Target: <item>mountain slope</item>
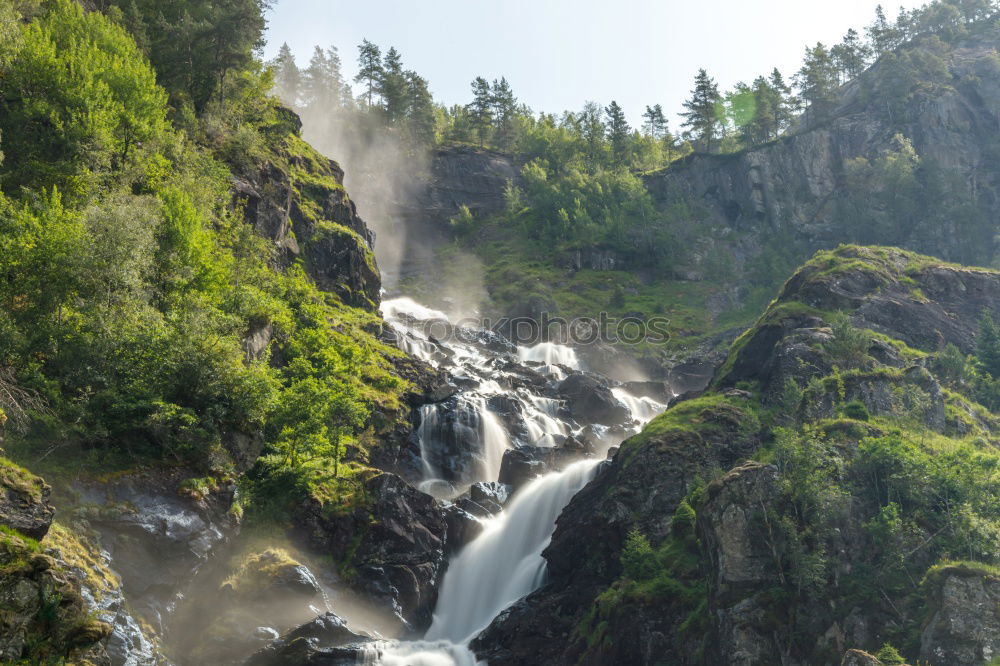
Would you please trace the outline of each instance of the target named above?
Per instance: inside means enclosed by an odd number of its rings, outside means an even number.
[[[606,470],[570,502],[545,553],[551,578],[544,587],[500,616],[473,646],[492,663],[682,663],[686,664],[837,663],[849,647],[875,652],[890,642],[907,656],[939,664],[979,664],[996,648],[987,628],[997,619],[987,611],[965,626],[951,621],[966,603],[987,604],[995,593],[999,518],[994,501],[1000,420],[975,401],[980,396],[966,370],[954,371],[947,359],[966,359],[948,343],[973,351],[983,307],[997,304],[1000,274],[949,265],[895,249],[844,247],[818,256],[793,276],[767,312],[736,344],[708,394],[679,402],[622,446]],[[976,563],[950,564],[949,559],[980,560]]]

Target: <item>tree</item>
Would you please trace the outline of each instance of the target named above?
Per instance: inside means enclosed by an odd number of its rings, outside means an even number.
[[[225,106],[226,86],[230,72],[247,70],[255,61],[255,54],[264,44],[265,14],[272,0],[218,0],[214,2],[165,2],[161,0],[106,0],[108,7],[116,7],[124,18],[123,23],[143,49],[157,73],[159,83],[167,90],[177,105],[192,104],[199,113],[215,98]]]
[[[378,85],[378,89],[383,101],[383,106],[387,121],[391,124],[399,124],[405,119],[407,111],[409,92],[409,86],[403,66],[401,55],[393,46],[386,53],[382,63],[382,75]]]
[[[300,100],[301,91],[302,75],[297,65],[293,54],[288,44],[283,42],[278,54],[270,64],[274,72],[275,90],[280,99],[292,106],[296,106]]]
[[[503,148],[509,148],[513,142],[514,119],[517,109],[517,100],[511,87],[504,76],[498,81],[494,79],[491,90],[492,111],[495,131],[496,143]]]
[[[887,19],[882,5],[878,5],[875,10],[876,14],[875,21],[865,29],[866,34],[872,50],[876,58],[880,57],[897,46],[899,42],[898,35],[894,27],[890,25]]]
[[[378,46],[365,39],[359,47],[359,70],[353,81],[364,85],[365,91],[362,96],[369,108],[373,106],[373,98],[377,91],[383,76],[381,51]]]
[[[324,112],[343,107],[350,99],[349,88],[343,78],[339,53],[335,46],[324,50],[320,47],[316,46],[308,68],[304,72],[302,86],[306,105]]]
[[[493,95],[490,85],[484,77],[477,77],[472,83],[473,100],[467,107],[473,127],[479,139],[480,146],[484,145],[490,134],[492,127],[493,105]]]
[[[631,131],[623,110],[615,100],[604,110],[607,118],[606,126],[608,139],[611,145],[613,157],[617,163],[621,164],[625,162],[628,150],[628,142]]]
[[[580,127],[580,131],[585,147],[585,153],[588,169],[592,174],[604,162],[606,153],[605,132],[602,109],[596,102],[587,101],[577,118]]]
[[[406,105],[407,123],[411,140],[420,144],[432,144],[435,138],[436,122],[434,103],[428,87],[427,81],[413,71],[405,72],[407,98]]]
[[[841,43],[831,49],[830,54],[841,81],[851,80],[859,76],[866,66],[871,52],[870,48],[862,42],[856,30],[850,28]]]
[[[649,137],[655,140],[658,140],[665,137],[668,128],[668,124],[661,105],[657,103],[654,107],[647,106],[643,115],[644,123],[644,129]]]
[[[722,97],[716,83],[707,73],[705,69],[700,69],[695,79],[695,85],[690,99],[684,102],[685,111],[681,115],[685,120],[682,126],[689,128],[702,148],[710,151],[720,134],[721,126],[720,110],[722,102]]]
[[[769,78],[770,87],[774,90],[780,101],[776,103],[774,113],[777,133],[781,133],[789,128],[794,118],[795,111],[799,108],[800,103],[798,99],[793,95],[791,87],[785,82],[784,78],[779,70],[774,68]]]
[[[812,48],[807,47],[803,66],[796,75],[796,84],[804,101],[808,103],[813,114],[816,119],[826,118],[835,104],[838,84],[835,66],[829,52],[822,43],[818,43]]]

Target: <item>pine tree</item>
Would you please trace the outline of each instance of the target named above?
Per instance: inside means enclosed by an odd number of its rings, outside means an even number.
[[[872,50],[876,58],[878,58],[898,45],[898,40],[895,29],[890,25],[887,19],[882,5],[878,5],[875,10],[876,16],[875,21],[865,29]]]
[[[623,109],[616,101],[612,101],[605,111],[607,119],[606,127],[607,131],[607,136],[611,144],[613,157],[617,163],[621,164],[625,162],[628,150],[628,141],[631,133],[631,129],[626,119]]]
[[[493,101],[493,95],[490,85],[484,77],[477,77],[472,84],[473,101],[467,107],[473,127],[476,132],[480,142],[480,146],[484,145],[490,134],[492,127]]]
[[[383,101],[383,106],[387,121],[391,124],[400,123],[406,117],[409,89],[406,74],[404,70],[401,55],[395,48],[391,47],[386,53],[382,63],[382,74],[377,88]]]
[[[800,91],[803,99],[809,106],[816,119],[826,118],[831,111],[836,101],[837,87],[837,79],[835,67],[829,52],[822,43],[818,43],[812,48],[807,47],[803,66],[796,75],[796,84]]]
[[[721,125],[720,108],[723,100],[716,83],[707,73],[705,69],[700,69],[696,77],[691,99],[684,102],[685,113],[680,114],[685,120],[682,126],[689,128],[695,139],[704,150],[711,151],[721,132]]]
[[[800,102],[793,94],[791,87],[786,83],[783,76],[779,70],[774,68],[769,78],[769,84],[780,100],[775,107],[774,113],[776,130],[775,136],[788,129],[794,120],[795,112],[800,108]]]
[[[491,89],[494,127],[496,132],[495,139],[498,146],[506,149],[512,145],[514,136],[514,119],[517,108],[517,100],[506,78],[502,77],[499,81],[494,80]]]
[[[283,42],[278,54],[271,63],[274,72],[275,90],[280,99],[294,107],[300,102],[302,75],[297,65],[293,54],[288,44]]]
[[[870,55],[870,48],[862,42],[856,30],[850,28],[841,43],[831,49],[830,54],[839,75],[840,80],[844,81],[854,79],[859,76],[866,66]]]
[[[415,143],[428,145],[435,141],[436,121],[434,103],[425,79],[412,71],[407,71],[405,74],[407,94],[406,114],[407,118],[407,125],[411,140]]]
[[[644,129],[649,137],[656,140],[663,138],[667,132],[667,122],[661,105],[657,103],[654,107],[647,106],[643,115],[644,123]]]
[[[362,96],[368,107],[372,107],[374,103],[374,96],[377,92],[383,76],[381,52],[378,46],[365,39],[359,48],[359,70],[354,81],[365,85],[365,91]]]

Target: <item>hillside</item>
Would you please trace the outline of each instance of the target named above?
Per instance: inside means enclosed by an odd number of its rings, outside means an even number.
[[[789,280],[779,298],[737,343],[707,394],[677,403],[621,448],[606,471],[568,504],[545,553],[551,578],[544,586],[498,618],[473,646],[490,664],[557,663],[801,664],[838,663],[850,648],[877,654],[888,643],[909,658],[935,664],[984,664],[995,651],[997,515],[991,487],[996,475],[998,420],[976,400],[982,398],[965,365],[984,304],[996,303],[1000,274],[966,269],[894,249],[846,247],[817,255]]]

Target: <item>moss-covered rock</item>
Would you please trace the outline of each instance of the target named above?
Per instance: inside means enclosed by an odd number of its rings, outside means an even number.
[[[0,524],[34,539],[40,539],[45,536],[51,524],[55,511],[49,502],[51,488],[39,477],[25,469],[6,459],[0,458]]]

